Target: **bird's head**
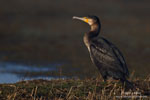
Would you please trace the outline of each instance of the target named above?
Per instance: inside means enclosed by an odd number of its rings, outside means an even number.
[[[76,19],[81,20],[89,24],[90,26],[94,24],[99,23],[99,18],[96,16],[91,16],[81,17],[73,16],[73,19]]]

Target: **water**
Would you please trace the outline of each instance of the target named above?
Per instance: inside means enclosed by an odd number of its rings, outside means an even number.
[[[41,73],[44,73],[49,72],[49,73],[53,71],[58,71],[59,66],[60,66],[63,64],[55,63],[44,65],[30,65],[18,63],[10,62],[0,62],[0,83],[13,83],[23,80],[41,79],[55,79],[59,77],[48,75],[44,75],[40,74]],[[31,76],[26,76],[26,73],[39,73],[39,74],[33,75],[35,76],[29,75]],[[62,76],[61,76],[61,78],[66,78]]]

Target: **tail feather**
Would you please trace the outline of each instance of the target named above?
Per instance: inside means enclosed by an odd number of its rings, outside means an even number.
[[[134,84],[126,79],[123,81],[123,82],[125,86],[126,89],[132,89],[132,91],[135,87]]]

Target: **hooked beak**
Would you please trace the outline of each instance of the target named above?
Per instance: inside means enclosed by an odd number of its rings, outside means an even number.
[[[88,23],[88,18],[84,17],[81,17],[73,16],[73,19],[77,19],[85,22]]]
[[[73,19],[76,19],[84,21],[84,18],[75,16],[73,16]]]

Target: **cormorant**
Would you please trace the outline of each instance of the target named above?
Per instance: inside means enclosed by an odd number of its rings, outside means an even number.
[[[81,20],[89,24],[91,28],[89,32],[84,34],[84,38],[83,39],[85,44],[88,49],[92,61],[98,68],[102,77],[103,77],[104,81],[108,80],[109,78],[117,80],[119,80],[123,83],[126,83],[131,85],[131,81],[130,83],[126,78],[129,76],[129,72],[124,58],[122,54],[116,46],[109,41],[102,37],[98,37],[101,28],[101,24],[99,18],[96,16],[78,17],[74,16],[73,19],[76,19]]]

